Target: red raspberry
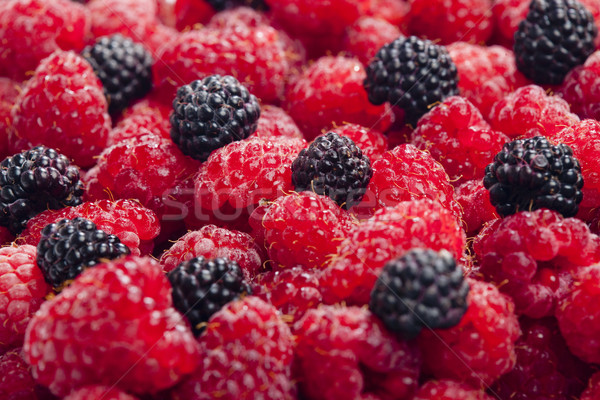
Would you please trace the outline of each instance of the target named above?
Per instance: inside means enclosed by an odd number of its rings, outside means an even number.
[[[256,236],[264,238],[264,244],[268,251],[269,257],[275,267],[284,268],[289,268],[300,265],[312,268],[322,268],[336,252],[338,244],[344,240],[353,225],[353,220],[349,214],[328,197],[309,192],[281,196],[271,203],[266,211],[256,209],[255,213],[260,212],[262,217],[251,219],[251,223],[258,221],[253,227],[258,232]]]
[[[287,78],[298,61],[299,55],[288,46],[289,38],[282,32],[270,26],[264,25],[253,27],[240,25],[235,28],[210,29],[194,30],[182,34],[167,46],[161,57],[161,61],[154,64],[153,75],[155,84],[166,99],[172,99],[178,87],[212,74],[233,75],[248,88],[250,92],[265,102],[273,102],[282,97]]]
[[[9,129],[12,125],[11,119],[12,121],[11,111],[17,99],[17,97],[21,89],[19,83],[8,78],[0,77],[0,161],[6,157],[11,155],[8,146],[8,141]]]
[[[404,33],[406,30],[406,18],[410,9],[410,4],[403,0],[370,0],[366,11],[366,15],[372,17],[385,20],[394,25],[399,26]]]
[[[305,140],[281,137],[267,140],[255,137],[242,141],[234,142],[213,152],[207,161],[203,163],[195,180],[196,217],[212,215],[225,221],[231,222],[238,218],[247,218],[260,200],[273,200],[282,195],[293,191],[291,179],[291,164],[298,154],[306,145]]]
[[[33,315],[44,301],[45,296],[50,292],[50,288],[46,283],[42,274],[36,263],[37,252],[35,246],[23,245],[18,247],[14,246],[0,248],[0,354],[8,349],[22,345],[26,327]]]
[[[253,285],[253,294],[276,307],[282,315],[283,320],[293,322],[301,318],[308,309],[318,307],[322,302],[322,298],[319,287],[319,283],[315,269],[299,266],[282,270],[268,271],[257,276]]]
[[[600,398],[600,372],[596,372],[589,380],[588,386],[581,396],[581,400],[596,400]]]
[[[600,299],[600,288],[597,283],[600,278],[600,264],[596,264],[589,267],[581,268],[573,273],[574,280],[571,289],[556,308],[556,314],[561,332],[571,352],[584,361],[590,363],[600,363],[600,343],[597,339],[600,332],[600,321],[598,317],[598,306]]]
[[[90,27],[90,14],[84,6],[68,0],[10,0],[0,2],[0,36],[2,40],[0,44],[0,75],[10,77],[16,80],[23,80],[28,77],[30,72],[34,70],[42,60],[58,49],[81,51],[85,45],[85,38],[89,37]]]
[[[578,397],[585,387],[585,380],[589,373],[589,367],[572,355],[569,351],[559,331],[555,318],[547,318],[536,320],[521,318],[522,335],[516,342],[516,348],[517,362],[513,370],[504,375],[494,384],[493,391],[499,399],[516,399],[543,400],[552,398],[558,400],[570,400]]]
[[[479,387],[488,385],[513,368],[516,362],[515,343],[520,334],[519,324],[514,312],[514,305],[508,297],[501,294],[496,287],[489,283],[468,279],[470,290],[468,298],[468,308],[460,323],[452,328],[432,331],[424,329],[418,339],[423,356],[425,369],[439,379],[454,379]]]
[[[415,199],[421,199],[425,198],[437,200],[446,208],[460,217],[461,212],[459,204],[454,200],[454,190],[442,165],[435,161],[431,155],[409,144],[402,144],[397,146],[392,150],[387,152],[379,159],[372,163],[373,174],[361,203],[352,210],[361,217],[368,217],[375,211],[382,208],[394,206],[400,202]]]
[[[131,200],[119,200],[115,201],[102,200],[94,202],[87,202],[75,207],[69,207],[58,211],[52,210],[45,211],[29,220],[26,228],[17,239],[17,243],[37,245],[41,238],[41,230],[47,225],[65,219],[71,219],[81,217],[94,221],[98,228],[108,233],[118,236],[122,243],[128,246],[133,255],[145,254],[151,251],[153,244],[152,240],[160,233],[160,225],[154,212],[141,206],[138,202]]]
[[[23,358],[22,348],[16,348],[0,356],[0,398],[7,400],[50,400],[55,399],[46,389],[36,384],[33,378],[29,367]]]
[[[174,8],[175,18],[176,19],[175,26],[179,31],[186,31],[189,29],[193,29],[194,25],[207,23],[215,13],[214,8],[205,0],[175,0]]]
[[[369,101],[363,85],[366,74],[364,67],[360,61],[339,56],[327,56],[321,58],[296,77],[287,90],[286,102],[289,113],[299,126],[308,141],[320,135],[322,129],[327,129],[336,124],[354,123],[384,131],[390,126],[391,118],[389,104],[378,106],[372,105]]]
[[[493,129],[498,130],[513,138],[520,137],[551,136],[564,128],[579,122],[578,116],[570,112],[569,105],[561,98],[557,96],[548,96],[543,88],[536,85],[529,85],[520,88],[495,103],[490,113],[490,122]]]
[[[438,381],[429,381],[422,386],[417,392],[412,400],[493,400],[493,398],[481,390],[475,389],[466,384],[447,379],[443,379]]]
[[[348,136],[362,151],[362,153],[368,157],[372,163],[383,156],[388,148],[388,142],[387,137],[377,130],[368,128],[357,124],[347,124],[328,130],[334,132],[341,136]]]
[[[290,115],[284,110],[278,107],[269,105],[265,105],[261,107],[261,113],[258,122],[258,126],[256,132],[252,136],[257,136],[267,140],[271,137],[277,137],[281,136],[293,138],[303,138],[302,133]]]
[[[83,58],[72,52],[57,51],[42,61],[36,70],[33,77],[26,84],[13,110],[14,133],[8,139],[13,153],[38,145],[47,145],[74,159],[75,163],[81,167],[88,167],[94,164],[94,157],[100,153],[106,144],[111,121],[107,111],[107,104],[101,84],[90,65]]]
[[[383,400],[402,399],[410,399],[417,384],[420,360],[415,348],[407,343],[399,340],[384,327],[380,320],[364,308],[323,306],[319,308],[307,311],[303,318],[295,324],[294,331],[296,338],[296,356],[298,360],[298,376],[300,391],[304,397],[316,400],[361,399],[379,399]]]
[[[358,225],[339,246],[338,253],[331,266],[324,270],[319,278],[326,303],[335,303],[341,300],[347,300],[350,304],[363,305],[369,302],[370,292],[383,265],[388,261],[403,254],[407,250],[416,247],[430,248],[434,250],[447,249],[459,260],[463,252],[466,240],[465,235],[454,214],[437,202],[429,199],[416,200],[400,202],[392,208],[384,208],[376,212],[374,216]]]
[[[369,17],[362,17],[347,28],[343,40],[343,47],[345,51],[359,59],[364,65],[368,65],[371,60],[382,46],[398,38],[404,36],[398,26],[389,22],[384,19]]]
[[[464,182],[455,189],[455,198],[460,205],[463,211],[462,219],[466,226],[466,231],[469,237],[474,236],[484,224],[499,217],[495,209],[491,204],[488,191],[483,185],[483,181],[479,179]]]
[[[92,385],[90,386],[85,386],[70,393],[64,400],[136,400],[137,398],[121,390],[107,386]]]
[[[172,306],[171,287],[159,264],[150,258],[141,258],[130,256],[91,268],[85,271],[68,287],[52,300],[45,302],[27,327],[24,350],[34,376],[38,382],[49,387],[55,395],[64,396],[73,389],[92,384],[113,386],[136,393],[151,393],[170,387],[181,379],[183,375],[192,372],[199,354],[197,343],[190,329],[185,325],[184,318]]]
[[[409,30],[412,34],[425,37],[434,41],[438,41],[442,44],[447,44],[457,41],[462,41],[474,43],[482,43],[488,40],[492,32],[492,0],[410,0],[411,8],[408,16]]]
[[[170,129],[169,114],[172,108],[150,100],[146,99],[137,103],[125,112],[114,128],[110,131],[107,146],[111,146],[133,138],[139,138],[149,132],[170,140]]]
[[[573,112],[577,114],[580,118],[587,118],[600,119],[600,93],[598,90],[600,83],[600,51],[595,51],[586,61],[582,66],[578,66],[568,73],[559,90],[559,94],[569,103]]]
[[[500,100],[517,88],[528,83],[527,79],[517,70],[514,53],[510,50],[500,46],[491,46],[487,47],[461,42],[454,42],[447,47],[448,51],[458,70],[459,81],[458,85],[461,94],[478,107],[484,117],[488,116],[494,103]]]
[[[569,271],[600,261],[600,238],[592,233],[584,222],[575,218],[564,218],[558,213],[545,209],[541,209],[530,212],[520,212],[500,220],[496,220],[479,234],[473,246],[479,261],[480,270],[486,279],[496,284],[500,290],[513,298],[518,313],[537,318],[553,314],[557,302],[568,288],[570,281]]]
[[[171,271],[182,262],[201,256],[210,259],[221,257],[237,262],[243,271],[246,279],[250,279],[262,270],[263,251],[247,233],[219,228],[214,225],[206,225],[199,230],[189,232],[177,240],[160,258],[160,262],[165,272]]]
[[[293,340],[289,328],[279,317],[275,308],[256,297],[250,296],[244,299],[231,302],[211,317],[204,332],[199,338],[202,357],[198,358],[198,368],[190,377],[172,391],[172,400],[204,399],[239,400],[261,399],[268,400],[291,400],[295,398],[293,384],[291,378],[291,366],[293,355]]]
[[[502,149],[503,144],[511,140],[501,132],[493,131],[475,106],[464,97],[452,96],[423,116],[419,121],[417,127],[412,133],[412,143],[418,148],[428,152],[442,165],[452,181],[456,184],[472,179],[483,178],[486,166],[493,161],[494,156]]]

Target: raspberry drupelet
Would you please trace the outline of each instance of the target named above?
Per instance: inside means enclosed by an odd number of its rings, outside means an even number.
[[[76,389],[63,399],[66,400],[90,400],[94,399],[111,400],[137,400],[138,398],[116,388],[112,388],[108,386],[96,385],[89,385]]]
[[[419,388],[413,400],[494,400],[494,398],[485,393],[483,390],[476,389],[467,384],[448,379],[442,379],[440,380],[429,381]]]

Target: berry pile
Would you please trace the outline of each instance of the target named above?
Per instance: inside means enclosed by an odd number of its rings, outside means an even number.
[[[600,0],[0,0],[0,400],[549,400],[592,400],[600,398],[600,51]]]

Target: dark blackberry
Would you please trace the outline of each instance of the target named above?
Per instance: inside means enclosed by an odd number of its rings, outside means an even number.
[[[469,292],[469,286],[463,275],[462,268],[456,264],[454,257],[446,249],[438,252],[428,249],[412,249],[400,257],[387,263],[384,267],[372,291],[369,307],[371,311],[381,319],[390,331],[398,333],[407,340],[416,337],[424,326],[430,329],[446,329],[458,324],[467,309],[467,296]]]
[[[300,151],[299,156],[292,162],[292,179],[296,192],[309,191],[328,196],[346,209],[359,202],[365,193],[372,175],[370,160],[362,152],[351,139],[333,132],[329,132],[325,135],[317,137],[309,147]]]
[[[202,161],[206,160],[211,152],[232,142],[242,140],[246,138],[256,131],[261,109],[257,99],[235,78],[231,76],[212,75],[179,88],[176,97],[173,101],[174,112],[170,116],[171,126],[171,138],[185,154]]]
[[[204,330],[206,323],[212,315],[218,311],[226,304],[233,300],[252,293],[250,285],[244,279],[242,271],[237,263],[225,258],[217,258],[210,260],[203,257],[198,257],[181,263],[167,275],[172,285],[172,296],[175,307],[188,318],[196,335],[198,335]]]
[[[377,53],[367,68],[367,76],[364,81],[364,85],[371,103],[378,105],[388,102],[404,110],[406,122],[415,126],[418,119],[437,103],[441,102],[447,97],[458,94],[458,80],[457,69],[444,46],[437,45],[428,40],[418,38],[413,36],[399,38],[383,46]]]
[[[566,144],[553,145],[545,137],[540,136],[532,138],[515,140],[504,145],[502,150],[495,156],[494,161],[486,167],[486,173],[483,181],[485,188],[489,190],[491,203],[502,217],[522,211],[530,211],[542,208],[554,210],[566,217],[575,216],[582,198],[583,179],[579,161],[573,157],[572,149]]]
[[[0,164],[0,226],[6,227],[14,234],[20,233],[25,227],[28,220],[34,216],[48,209],[59,209],[69,206],[75,206],[81,204],[84,191],[78,168],[70,163],[68,158],[53,149],[43,146],[39,146],[4,159]]]
[[[264,0],[205,0],[217,11],[221,11],[230,8],[241,6],[245,6],[253,8],[260,11],[267,11],[268,7]]]
[[[106,260],[111,260],[130,253],[129,247],[120,242],[118,237],[96,228],[95,223],[85,218],[78,217],[71,220],[64,219],[46,226],[41,232],[41,238],[37,248],[37,263],[43,274],[46,281],[57,290],[61,289],[72,280],[76,278],[86,268],[92,267]]]
[[[567,73],[576,66],[583,64],[588,57],[595,49],[594,39],[598,33],[592,14],[578,0],[533,0],[530,4],[529,11],[525,20],[521,21],[515,35],[514,50],[517,67],[526,77],[539,84],[561,84]]]
[[[82,55],[91,65],[103,85],[104,93],[108,101],[109,111],[112,115],[118,114],[128,106],[132,101],[143,97],[152,89],[152,71],[153,59],[150,53],[140,44],[135,42],[130,39],[119,34],[102,37],[93,45],[87,47],[82,51]]]

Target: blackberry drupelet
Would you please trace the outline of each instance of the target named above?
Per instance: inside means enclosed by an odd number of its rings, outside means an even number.
[[[292,182],[297,192],[310,191],[330,197],[339,205],[347,209],[361,200],[365,192],[373,173],[369,158],[363,154],[360,148],[348,137],[339,135],[333,132],[317,137],[309,147],[300,151],[299,156],[292,162]]]
[[[226,258],[207,259],[202,256],[183,262],[167,274],[173,289],[172,294],[174,306],[188,318],[196,335],[200,334],[204,329],[206,323],[213,314],[220,310],[223,306],[231,301],[252,293],[249,283],[245,281],[242,271],[237,263]]]
[[[130,253],[129,248],[121,242],[117,236],[105,232],[97,228],[94,222],[84,218],[78,217],[71,220],[64,219],[46,226],[41,233],[41,238],[37,248],[37,263],[43,274],[46,281],[58,291],[75,278],[85,269],[96,265],[107,260],[111,260]]]
[[[443,250],[438,252],[428,249],[412,249],[402,256],[387,263],[384,267],[372,291],[369,306],[370,310],[381,319],[390,331],[398,333],[407,340],[416,337],[423,327],[434,329],[446,329],[458,324],[467,309],[467,298],[469,291],[469,286],[463,276],[462,268],[456,262],[450,252]]]
[[[154,61],[151,54],[140,44],[135,42],[130,39],[119,34],[102,37],[93,45],[88,46],[82,51],[82,55],[91,65],[103,85],[104,93],[107,99],[110,115],[117,115],[133,101],[144,97],[152,88],[152,65]]]
[[[485,187],[490,192],[490,201],[502,217],[522,211],[530,211],[542,208],[554,210],[566,217],[575,216],[582,198],[583,179],[579,161],[573,157],[572,149],[564,143],[554,145],[544,137],[538,136],[533,138],[515,140],[504,145],[502,151],[496,155],[493,162],[487,166],[483,182]]]
[[[232,142],[242,140],[246,138],[256,131],[260,112],[260,106],[257,99],[235,78],[231,76],[212,75],[205,78],[180,87],[173,102],[174,111],[171,115],[171,137],[174,143],[181,149],[183,153],[201,161],[205,161],[211,152]]]
[[[560,84],[571,69],[582,64],[595,50],[594,40],[597,34],[597,29],[592,14],[578,0],[533,0],[530,4],[529,11],[525,20],[521,21],[515,36],[514,50],[517,67],[525,76],[538,84]]]
[[[59,209],[69,206],[75,206],[81,204],[84,191],[78,167],[71,165],[69,159],[53,149],[43,146],[39,146],[4,159],[0,164],[0,226],[6,227],[14,234],[20,233],[25,227],[28,220],[38,214],[48,209]]]
[[[383,46],[377,53],[367,68],[367,76],[364,81],[364,85],[371,103],[379,105],[387,101],[405,111],[405,121],[416,127],[417,120],[437,103],[450,96],[459,94],[457,69],[444,46],[437,45],[428,40],[420,39],[414,36],[399,38]]]

